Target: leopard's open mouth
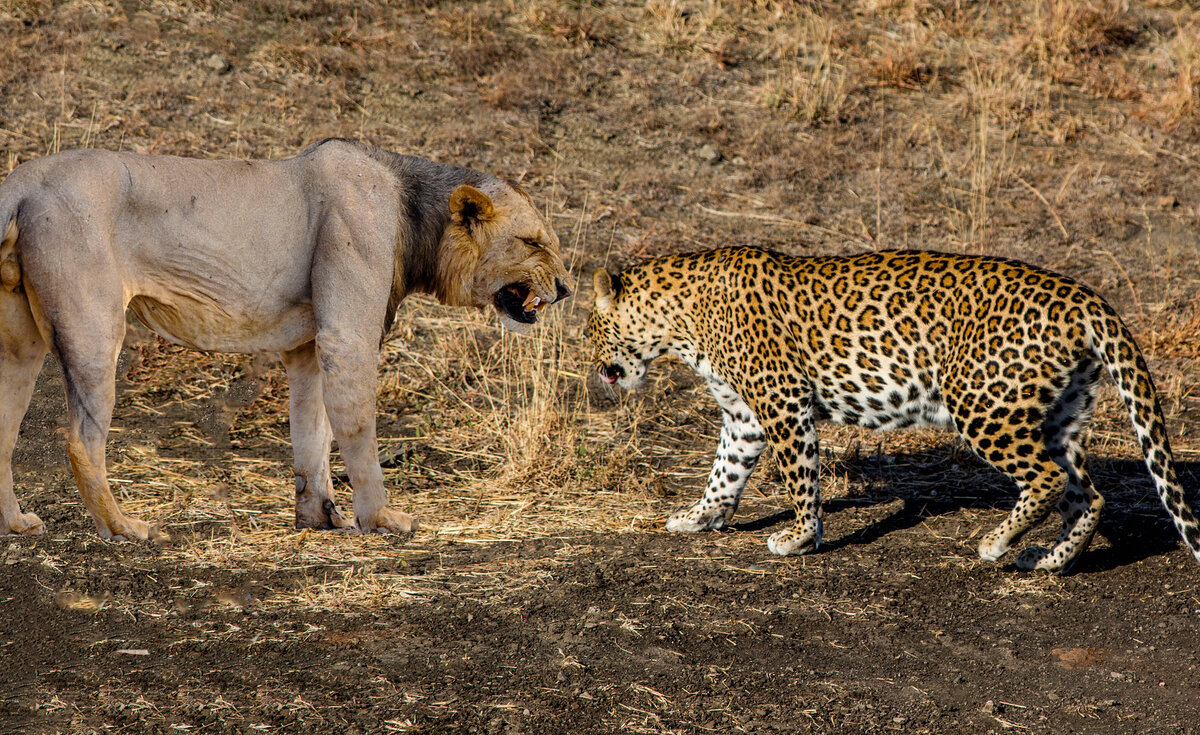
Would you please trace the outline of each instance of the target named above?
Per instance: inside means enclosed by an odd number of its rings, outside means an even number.
[[[599,373],[603,381],[609,384],[615,384],[617,380],[626,376],[625,369],[615,363],[610,365],[606,364],[602,364],[599,368]]]
[[[527,324],[532,324],[536,323],[541,310],[551,303],[542,299],[534,293],[528,284],[518,283],[513,283],[503,287],[494,297],[496,308],[515,322]]]

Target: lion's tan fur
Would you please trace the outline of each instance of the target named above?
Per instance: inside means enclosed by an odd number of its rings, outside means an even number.
[[[331,439],[337,438],[354,491],[354,525],[360,530],[412,531],[416,519],[388,507],[376,450],[374,406],[377,346],[397,306],[409,293],[433,293],[445,304],[497,310],[504,325],[521,331],[537,318],[519,301],[550,303],[569,293],[557,238],[524,191],[486,174],[386,152],[349,141],[333,140],[314,145],[296,157],[274,161],[204,161],[88,150],[59,153],[18,167],[0,187],[0,285],[0,475],[0,533],[40,533],[43,526],[34,514],[21,513],[12,488],[10,462],[17,431],[44,354],[52,350],[61,362],[68,395],[68,452],[79,489],[102,537],[145,538],[152,532],[144,522],[123,515],[109,489],[104,470],[104,448],[114,400],[113,373],[124,330],[126,308],[167,339],[199,349],[240,352],[280,351],[291,383],[291,429],[295,463],[297,526],[334,527],[348,524],[333,503],[328,460]]]

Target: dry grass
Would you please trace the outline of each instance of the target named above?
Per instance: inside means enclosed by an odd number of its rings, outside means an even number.
[[[762,102],[767,108],[788,110],[807,123],[813,124],[835,122],[843,112],[848,101],[851,84],[848,71],[836,61],[836,50],[833,44],[835,28],[832,22],[812,12],[806,12],[794,21],[790,33],[796,47],[785,50],[777,47],[774,52],[781,58],[781,70],[767,79],[760,93]]]
[[[592,268],[655,253],[747,242],[800,254],[897,245],[1013,255],[1052,265],[1090,282],[1131,312],[1130,286],[1161,277],[1161,255],[1135,238],[1152,224],[1190,236],[1200,227],[1194,183],[1200,152],[1200,13],[1188,4],[1065,0],[977,3],[878,0],[818,5],[770,0],[654,0],[644,3],[501,2],[469,4],[155,2],[132,14],[119,3],[26,1],[0,5],[0,142],[7,166],[63,148],[89,146],[212,157],[285,155],[324,135],[351,135],[385,146],[521,178],[558,229],[582,289],[527,338],[502,334],[492,319],[413,299],[405,304],[380,356],[380,441],[393,502],[421,517],[426,528],[410,540],[293,532],[284,371],[268,358],[204,356],[150,342],[127,376],[109,463],[126,508],[170,529],[176,540],[163,552],[183,565],[320,571],[294,589],[278,589],[265,602],[327,610],[536,584],[559,563],[498,556],[488,567],[407,574],[403,565],[457,544],[491,544],[588,533],[659,532],[664,515],[700,489],[718,432],[710,402],[685,369],[663,363],[644,392],[625,396],[588,382],[589,362],[581,334]],[[1161,321],[1139,326],[1186,454],[1197,437],[1184,421],[1200,409],[1188,386],[1196,384],[1196,268],[1184,262]],[[906,434],[884,438],[827,429],[830,494],[862,492],[867,481],[837,475],[838,462],[876,445],[927,465],[926,447],[954,453],[943,438]],[[915,497],[965,482],[967,470],[940,464],[902,474]],[[747,495],[765,515],[781,507],[771,467],[765,461]],[[723,535],[721,544],[761,544],[761,533]],[[64,606],[124,604],[87,596],[64,598]],[[1102,404],[1101,420],[1124,421],[1119,406]],[[1141,301],[1168,303],[1152,290],[1139,289]]]

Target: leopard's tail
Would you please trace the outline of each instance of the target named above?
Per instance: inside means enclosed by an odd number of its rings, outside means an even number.
[[[1116,384],[1118,392],[1128,411],[1146,463],[1162,503],[1172,519],[1176,528],[1195,557],[1200,562],[1200,524],[1177,478],[1162,411],[1146,362],[1131,333],[1112,307],[1098,297],[1089,306],[1090,318],[1085,321],[1093,353],[1104,365]]]

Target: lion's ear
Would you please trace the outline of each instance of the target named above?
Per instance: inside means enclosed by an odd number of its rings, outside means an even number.
[[[452,221],[471,230],[478,224],[491,220],[494,215],[494,208],[492,199],[486,194],[473,186],[463,184],[454,189],[450,195],[449,204]]]
[[[604,268],[600,268],[594,274],[593,281],[595,292],[595,305],[598,310],[605,311],[611,308],[613,300],[613,283],[611,274]]]

